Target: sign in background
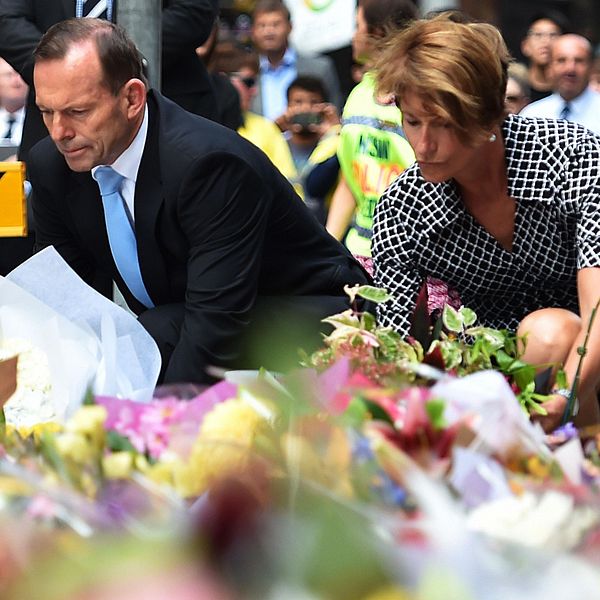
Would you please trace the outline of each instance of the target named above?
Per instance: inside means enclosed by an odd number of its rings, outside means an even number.
[[[25,169],[24,162],[0,162],[0,237],[19,237],[27,235],[27,215],[26,202],[24,190],[24,181]]]
[[[349,45],[355,28],[355,12],[356,0],[285,0],[285,4],[291,12],[293,27],[291,38],[293,46],[302,53],[319,53],[334,50]]]

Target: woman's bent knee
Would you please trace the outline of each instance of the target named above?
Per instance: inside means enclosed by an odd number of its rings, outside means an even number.
[[[578,315],[565,309],[557,308],[547,308],[532,312],[522,320],[517,331],[518,335],[525,338],[525,351],[523,355],[524,360],[533,364],[539,364],[555,362],[564,362],[581,328],[581,321]]]

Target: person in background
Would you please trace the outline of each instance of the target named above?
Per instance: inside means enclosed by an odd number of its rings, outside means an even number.
[[[598,55],[598,50],[596,50],[596,55],[593,61],[590,76],[590,82],[589,84],[591,89],[597,92],[600,92],[600,55]]]
[[[289,179],[312,212],[321,223],[325,224],[328,200],[337,181],[337,173],[333,173],[333,179],[327,189],[317,196],[308,195],[305,185],[307,178],[312,171],[325,161],[336,155],[340,125],[339,117],[336,109],[328,100],[323,82],[317,78],[309,76],[298,76],[290,85],[287,91],[287,109],[280,119],[293,160],[294,172]]]
[[[527,77],[527,70],[526,66],[520,63],[511,63],[508,68],[508,75],[505,99],[505,109],[507,114],[518,114],[530,101],[530,88]]]
[[[25,108],[28,92],[28,86],[14,69],[4,60],[0,58],[0,143],[5,143],[18,146],[21,140],[25,112]]]
[[[17,158],[15,149],[19,144],[21,140],[28,91],[28,87],[16,71],[5,61],[0,58],[0,146],[5,146],[4,150],[7,155],[2,157],[2,161],[13,161]],[[22,262],[31,256],[33,248],[34,238],[32,233],[25,237],[0,237],[0,275],[5,276]]]
[[[375,207],[382,193],[395,178],[414,161],[414,153],[404,135],[401,114],[392,95],[379,95],[375,88],[375,75],[369,69],[351,93],[345,105],[342,117],[342,127],[337,155],[341,166],[342,177],[332,199],[326,223],[327,230],[338,240],[344,239],[346,245],[368,270],[372,271],[371,250],[372,222]],[[370,68],[378,53],[381,42],[389,26],[401,27],[419,15],[411,0],[359,0],[356,16],[356,30],[352,42],[354,60]]]
[[[589,87],[592,64],[592,47],[589,41],[582,36],[573,34],[565,34],[557,39],[552,49],[551,73],[555,91],[552,95],[532,103],[525,107],[520,113],[524,116],[531,117],[562,118],[581,124],[600,136],[600,94]]]
[[[259,56],[259,74],[257,84],[257,92],[252,101],[251,110],[276,122],[287,110],[287,102],[286,93],[290,83],[299,75],[307,75],[319,78],[324,82],[329,100],[339,111],[342,101],[339,82],[334,65],[330,58],[318,55],[307,55],[296,52],[289,44],[289,38],[292,28],[290,13],[286,6],[279,0],[258,0],[253,11],[251,35],[253,44]]]
[[[568,386],[573,385],[590,317],[600,298],[600,137],[566,120],[530,119],[517,115],[505,116],[505,88],[510,57],[498,29],[484,23],[456,23],[445,17],[418,21],[396,36],[376,62],[380,92],[395,95],[403,113],[404,130],[416,153],[416,161],[385,192],[375,211],[373,246],[376,285],[387,289],[392,299],[378,306],[378,323],[406,335],[417,297],[426,277],[433,275],[457,291],[464,305],[474,310],[481,325],[512,330],[527,339],[523,360],[544,369],[550,365],[564,365]],[[584,425],[600,422],[597,394],[600,383],[600,320],[594,320],[578,387],[580,409],[575,424]],[[545,430],[552,430],[560,423],[570,391],[553,385],[551,400],[543,405],[549,414],[539,418]]]
[[[4,58],[19,72],[30,88],[22,141],[19,151],[19,158],[27,163],[28,150],[48,133],[35,103],[35,91],[33,85],[33,52],[45,31],[55,23],[69,18],[91,16],[116,21],[116,0],[87,0],[81,3],[76,0],[0,0],[0,56]],[[217,14],[217,0],[163,0],[161,29],[162,41],[162,90],[165,95],[189,111],[213,119],[217,117],[216,100],[205,67],[196,55],[195,49],[207,39]]]
[[[238,129],[238,133],[262,150],[285,177],[289,179],[294,176],[295,170],[291,154],[286,140],[279,128],[271,120],[250,111],[251,100],[256,93],[256,81],[258,70],[258,58],[256,54],[247,52],[242,49],[238,49],[237,56],[232,63],[233,71],[230,75],[231,82],[238,92],[243,124]]]
[[[521,51],[528,61],[528,76],[531,93],[531,101],[533,102],[550,95],[553,90],[553,83],[550,73],[551,50],[554,43],[559,36],[568,32],[568,25],[565,18],[561,14],[554,11],[545,11],[536,14],[530,19],[526,34],[521,43]]]
[[[241,108],[237,89],[230,80],[227,74],[220,69],[214,57],[219,39],[219,22],[217,18],[214,24],[211,32],[206,42],[196,49],[196,53],[206,67],[216,100],[217,114],[213,120],[231,129],[236,130],[242,125],[243,121]]]

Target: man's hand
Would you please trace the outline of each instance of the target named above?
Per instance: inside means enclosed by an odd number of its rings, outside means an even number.
[[[314,110],[321,114],[321,122],[315,125],[311,125],[314,131],[318,132],[319,137],[323,137],[331,128],[340,124],[340,119],[336,107],[330,103],[323,103],[316,106]]]

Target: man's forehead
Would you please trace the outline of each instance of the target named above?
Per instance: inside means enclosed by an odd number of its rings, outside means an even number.
[[[552,54],[554,58],[558,57],[573,56],[584,57],[591,60],[591,49],[588,43],[583,40],[563,37],[556,41],[552,49]]]
[[[267,20],[271,21],[276,20],[280,20],[287,21],[286,15],[280,11],[264,11],[254,16],[254,23],[255,23],[261,20],[265,21]]]

